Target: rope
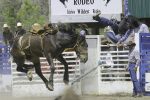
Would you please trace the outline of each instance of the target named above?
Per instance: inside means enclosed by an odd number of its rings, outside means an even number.
[[[99,61],[98,65],[90,70],[86,72],[86,73],[81,76],[80,76],[76,79],[71,82],[71,86],[72,85],[76,82],[80,80],[95,70],[99,67],[102,66],[102,62]]]

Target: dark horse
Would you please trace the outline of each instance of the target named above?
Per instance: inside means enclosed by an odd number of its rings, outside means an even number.
[[[51,33],[54,32],[51,24],[50,24],[47,26],[49,27],[44,30],[43,34],[39,35],[30,34],[26,34],[21,37],[15,39],[14,43],[11,50],[11,54],[13,57],[14,61],[17,65],[17,71],[23,72],[28,74],[29,70],[26,68],[30,66],[24,63],[26,59],[32,62],[35,69],[35,71],[38,75],[43,81],[48,89],[51,91],[53,91],[53,75],[55,71],[55,67],[53,61],[54,58],[61,62],[64,66],[65,71],[64,74],[63,80],[65,84],[68,84],[69,80],[68,69],[68,65],[65,59],[63,58],[62,53],[65,49],[66,48],[74,48],[77,54],[77,55],[80,59],[80,61],[85,63],[87,61],[88,57],[87,50],[88,46],[86,41],[85,36],[82,36],[78,34],[77,35],[73,24],[59,24],[57,28],[58,31],[55,31],[55,34]],[[46,57],[47,60],[50,66],[51,71],[49,79],[49,81],[44,77],[41,71],[41,68],[40,61],[39,57]]]

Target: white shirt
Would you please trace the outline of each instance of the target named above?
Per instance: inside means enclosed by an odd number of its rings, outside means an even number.
[[[135,48],[134,49],[139,51],[140,49],[139,44],[140,46],[139,42],[140,38],[139,39],[140,35],[139,37],[140,33],[149,33],[149,30],[147,26],[148,25],[142,24],[141,23],[140,28],[137,28],[133,30],[135,34],[134,40],[136,44]]]
[[[140,59],[140,42],[139,44],[140,37],[139,39],[140,35],[139,37],[140,33],[149,33],[149,29],[148,29],[147,25],[143,24],[142,23],[139,27],[132,30],[132,35],[134,35],[134,37],[132,37],[132,39],[130,41],[134,42],[136,45],[133,50],[133,52],[132,50],[129,54],[129,62],[135,63],[137,67],[139,65]]]

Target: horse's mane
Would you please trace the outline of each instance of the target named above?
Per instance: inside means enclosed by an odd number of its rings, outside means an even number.
[[[75,33],[75,28],[73,24],[69,23],[58,23],[57,27],[58,25],[58,30],[61,32],[65,32],[71,34]]]

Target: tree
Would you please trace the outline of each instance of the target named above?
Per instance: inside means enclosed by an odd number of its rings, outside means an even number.
[[[15,0],[11,1],[12,0],[5,0],[1,1],[1,8],[4,8],[2,9],[1,9],[2,17],[4,21],[3,23],[7,23],[11,28],[13,30],[15,30],[16,22],[16,16],[17,18],[16,12],[18,12],[18,10],[20,7],[21,6],[21,2],[19,0]]]
[[[41,10],[39,5],[34,3],[30,0],[24,0],[22,5],[20,9],[17,14],[17,20],[18,22],[22,22],[24,26],[26,29],[30,29],[31,25],[35,24],[33,23],[38,23],[42,25],[46,22],[46,17],[45,19],[44,15],[41,15],[41,11],[39,10]]]

